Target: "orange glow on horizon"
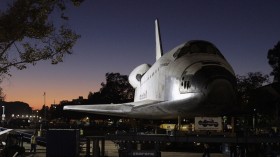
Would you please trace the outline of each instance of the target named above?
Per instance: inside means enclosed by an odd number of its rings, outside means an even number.
[[[71,100],[76,99],[80,96],[84,96],[82,97],[87,100],[89,92],[94,92],[98,91],[101,87],[93,87],[95,88],[86,85],[74,86],[57,86],[57,88],[55,88],[55,86],[49,84],[43,87],[40,87],[27,85],[25,85],[29,87],[22,86],[12,87],[6,87],[2,89],[4,89],[4,93],[6,96],[5,101],[9,102],[12,101],[19,101],[27,103],[33,110],[42,109],[42,108],[44,104],[44,92],[46,92],[46,103],[45,105],[50,107],[52,103],[53,104],[58,104],[62,101],[64,100],[73,101]],[[45,91],[43,90],[46,89]]]
[[[16,95],[7,95],[5,101],[9,102],[10,101],[19,101],[27,103],[33,110],[42,109],[42,108],[44,104],[44,97],[42,92],[41,97],[38,93],[33,95],[37,95],[33,97],[28,94],[22,94],[21,97],[19,97]],[[76,99],[80,96],[83,96],[84,99],[87,99],[88,95],[87,94],[83,95],[79,94],[80,93],[76,93],[66,94],[66,93],[59,96],[54,96],[56,95],[46,93],[46,103],[45,105],[50,107],[52,103],[53,104],[59,104],[61,100],[62,101],[65,100],[72,101],[72,99]]]
[[[5,101],[9,102],[10,101],[19,101],[27,103],[33,110],[42,109],[42,108],[44,104],[44,98],[42,93],[40,98],[38,94],[36,94],[36,97],[31,96],[27,96],[23,94],[21,97],[19,97],[16,95],[7,95]],[[51,106],[51,104],[58,104],[62,101],[64,100],[73,101],[71,100],[76,99],[80,96],[83,96],[84,99],[87,99],[88,95],[89,94],[80,95],[82,94],[76,93],[66,94],[66,93],[59,96],[56,96],[52,94],[48,95],[48,93],[46,93],[46,106]]]

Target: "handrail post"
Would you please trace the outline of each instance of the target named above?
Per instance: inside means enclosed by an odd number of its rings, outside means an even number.
[[[101,156],[104,157],[105,155],[105,140],[104,136],[101,140]]]
[[[94,138],[93,141],[93,157],[100,157],[100,152],[99,143],[99,139],[98,138]]]
[[[90,157],[90,138],[86,138],[86,157]]]

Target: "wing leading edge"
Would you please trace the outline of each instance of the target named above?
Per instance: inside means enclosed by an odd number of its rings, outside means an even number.
[[[0,136],[9,132],[13,130],[13,129],[2,128],[1,126],[0,131]]]
[[[64,106],[63,110],[75,111],[82,112],[86,112],[91,113],[108,115],[119,116],[126,116],[130,115],[133,108],[138,107],[136,108],[146,107],[153,104],[159,103],[161,101],[149,100],[146,100],[142,101],[134,102],[119,104],[101,104],[83,105],[72,105]]]

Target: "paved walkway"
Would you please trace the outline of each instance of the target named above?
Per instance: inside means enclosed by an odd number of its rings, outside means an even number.
[[[37,146],[37,152],[35,153],[30,153],[30,144],[26,143],[25,142],[23,146],[25,147],[26,153],[25,152],[26,157],[46,157],[46,148],[41,146]],[[179,152],[161,152],[161,157],[202,157],[202,153],[197,153]],[[116,145],[111,141],[106,141],[105,144],[105,155],[109,157],[118,157],[118,151]],[[213,157],[227,157],[229,156],[219,153],[215,153],[210,155]],[[80,156],[85,156],[85,146],[83,146],[84,148],[82,152],[81,151]]]
[[[37,148],[37,152],[35,153],[31,152],[33,153],[30,153],[30,149],[31,147],[30,143],[28,143],[24,142],[23,145],[24,149],[25,147],[25,153],[26,151],[25,156],[28,157],[46,157],[46,148],[38,145]]]
[[[161,157],[202,157],[202,153],[196,153],[180,152],[161,152]],[[105,141],[105,156],[112,157],[118,157],[118,151],[116,145],[111,141]],[[227,157],[229,156],[219,153],[215,153],[211,154],[211,157]],[[85,145],[82,147],[84,148],[81,154],[81,156],[85,156]]]

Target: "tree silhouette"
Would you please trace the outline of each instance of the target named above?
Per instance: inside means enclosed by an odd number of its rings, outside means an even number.
[[[25,116],[31,114],[32,112],[32,110],[30,106],[26,103],[17,101],[15,102],[10,102],[0,101],[0,107],[3,106],[5,106],[5,113],[6,117],[10,117],[13,113],[15,116],[20,115],[21,118],[23,114]],[[2,112],[2,107],[1,110]]]
[[[237,96],[239,104],[243,106],[244,107],[248,107],[248,104],[250,99],[252,95],[254,90],[264,85],[264,84],[269,82],[269,76],[261,73],[262,72],[251,72],[244,76],[237,75],[236,77],[237,79]]]
[[[280,40],[274,47],[273,49],[269,49],[267,56],[268,60],[268,61],[270,65],[273,69],[273,71],[271,73],[272,76],[274,76],[274,81],[278,82],[280,79]]]
[[[3,90],[0,86],[0,101],[4,101],[6,97],[6,96],[3,92]]]
[[[238,75],[236,76],[237,80],[237,88],[236,86],[237,92],[237,105],[240,111],[239,116],[246,116],[244,117],[240,117],[242,122],[242,123],[239,124],[239,127],[246,130],[250,125],[254,127],[252,120],[253,117],[256,117],[258,109],[258,107],[256,103],[256,92],[255,92],[257,88],[261,87],[265,84],[269,82],[269,76],[261,73],[262,72],[250,72],[243,76]]]
[[[59,16],[58,12],[60,12],[60,19],[65,20],[69,20],[64,14],[66,7],[66,0],[16,0],[11,4],[7,5],[7,10],[0,12],[0,76],[2,77],[7,74],[10,75],[9,70],[10,68],[14,67],[20,70],[25,69],[29,65],[35,65],[38,61],[45,60],[51,60],[52,64],[55,64],[63,61],[63,57],[68,54],[71,54],[71,50],[77,40],[80,36],[75,33],[69,28],[67,28],[64,24],[54,23],[50,17]],[[81,0],[71,0],[74,5],[78,6],[81,2]]]
[[[99,104],[121,103],[129,102],[133,101],[134,97],[134,91],[133,87],[129,84],[127,75],[121,75],[118,73],[106,73],[106,83],[102,82],[101,85],[102,86],[99,92],[93,93],[90,92],[88,98],[90,103]]]
[[[279,117],[280,109],[280,94],[279,96],[280,90],[280,83],[278,82],[274,82],[276,83],[269,84],[265,86],[261,87],[254,91],[254,92],[251,103],[256,107],[257,112],[266,117],[267,119],[265,120],[270,120],[272,123],[274,120],[274,126],[276,123],[279,127],[280,125]],[[271,126],[271,123],[267,123],[270,124]],[[263,122],[266,123],[268,122]]]

